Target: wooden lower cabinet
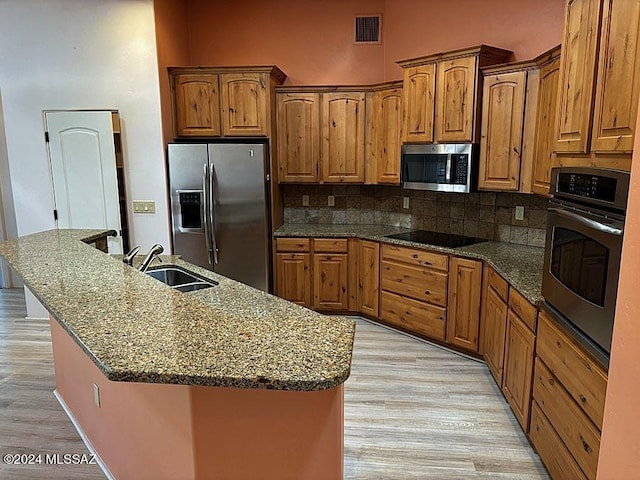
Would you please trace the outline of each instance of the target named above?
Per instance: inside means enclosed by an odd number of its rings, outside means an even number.
[[[532,417],[531,439],[554,480],[568,478],[585,478],[590,480],[596,478],[607,382],[607,375],[604,369],[587,354],[583,348],[564,332],[560,326],[543,310],[539,316],[533,396],[534,404],[549,426],[534,432],[534,418]],[[564,465],[568,465],[567,470],[572,476],[556,468],[559,461]],[[548,444],[560,444],[555,451],[550,451]]]
[[[531,395],[535,342],[536,336],[513,311],[509,309],[507,319],[507,324],[503,381],[502,390],[523,430],[528,433],[531,401]]]
[[[552,479],[565,480],[588,480],[559,436],[536,402],[534,401],[532,407],[530,434],[530,439],[540,456]]]
[[[358,282],[357,307],[359,312],[374,317],[378,317],[379,311],[379,284],[380,262],[380,246],[378,242],[362,240],[359,240],[358,249]]]
[[[566,390],[541,360],[537,358],[535,369],[534,398],[548,419],[554,430],[570,452],[577,463],[588,479],[595,479],[596,475],[600,441],[600,433],[586,415],[570,397]]]
[[[449,278],[448,313],[446,342],[473,352],[478,352],[479,348],[480,313],[482,274],[482,261],[451,257],[450,261]]]
[[[380,318],[386,322],[410,332],[444,341],[445,335],[446,309],[424,302],[417,301],[412,299],[388,292],[383,290],[381,293],[380,310]]]
[[[340,254],[320,254],[314,253],[313,258],[313,288],[314,294],[313,307],[322,310],[333,310],[344,311],[348,310],[348,296],[347,292],[348,276],[348,256],[346,253]]]
[[[311,262],[309,253],[276,253],[276,294],[281,297],[294,303],[304,306],[311,306]]]
[[[483,301],[482,322],[482,347],[483,357],[490,371],[499,387],[503,386],[503,374],[507,317],[508,307],[506,303],[493,288],[488,288]]]

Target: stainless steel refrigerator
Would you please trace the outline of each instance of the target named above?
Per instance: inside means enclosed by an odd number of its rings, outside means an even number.
[[[168,145],[168,163],[173,239],[173,253],[192,263],[212,270],[222,275],[266,291],[270,291],[270,214],[268,198],[268,160],[266,156],[266,145],[262,143],[220,143],[216,144],[196,143],[173,143]]]

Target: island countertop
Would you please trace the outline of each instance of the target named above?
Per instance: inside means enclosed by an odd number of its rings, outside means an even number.
[[[169,263],[184,267],[219,283],[216,287],[189,293],[181,293],[86,244],[108,232],[93,230],[52,230],[23,237],[0,244],[0,253],[57,321],[110,380],[117,381],[305,391],[330,389],[344,382],[350,373],[355,324],[346,318],[322,315],[173,257],[169,258]]]

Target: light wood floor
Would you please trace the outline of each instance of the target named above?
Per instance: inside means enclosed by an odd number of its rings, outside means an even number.
[[[532,450],[484,364],[462,357],[363,320],[358,320],[351,378],[345,383],[345,478],[362,480],[427,479],[548,479],[538,457]],[[22,290],[0,290],[0,453],[88,453],[79,436],[52,394],[55,384],[48,322],[24,319],[25,309]],[[0,479],[104,479],[97,465],[69,466],[10,466],[0,463]]]

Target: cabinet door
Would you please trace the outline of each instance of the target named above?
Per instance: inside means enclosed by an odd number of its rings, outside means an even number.
[[[570,0],[566,3],[562,46],[559,87],[559,106],[555,150],[559,152],[588,153],[594,90],[598,37],[598,31],[601,9],[601,2],[592,0]]]
[[[373,93],[374,136],[372,153],[374,158],[370,160],[376,162],[376,183],[400,184],[401,131],[402,127],[402,89],[390,89]]]
[[[482,314],[482,320],[483,342],[482,349],[484,358],[498,386],[502,387],[505,343],[505,339],[507,320],[507,305],[492,288],[487,288],[487,294],[483,301]]]
[[[519,187],[522,146],[526,81],[527,73],[523,71],[488,76],[484,79],[479,174],[479,188],[493,190],[506,190],[517,191]]]
[[[322,154],[321,175],[324,182],[332,183],[364,182],[365,120],[365,93],[324,93],[322,97]]]
[[[434,63],[405,69],[403,83],[403,142],[433,142],[434,107],[435,103],[436,67]]]
[[[621,1],[605,0],[604,5],[600,42],[598,71],[595,100],[592,152],[631,152],[633,148],[633,139],[637,114],[638,98],[640,87],[640,3],[636,1]]]
[[[474,121],[476,77],[477,73],[476,64],[476,56],[444,61],[437,63],[435,138],[437,143],[454,142],[472,142],[474,138]]]
[[[277,95],[277,123],[279,182],[317,182],[320,157],[319,106],[319,93],[288,93]]]
[[[480,305],[482,277],[482,262],[452,256],[450,263],[449,280],[449,295],[447,329],[447,342],[477,353],[479,346]]]
[[[311,306],[311,281],[310,254],[306,253],[276,253],[276,291],[278,296],[300,305],[307,306]]]
[[[348,254],[314,254],[313,259],[313,282],[314,296],[313,307],[322,310],[333,310],[346,311],[348,308],[348,296],[347,292],[348,272]]]
[[[379,243],[370,241],[360,240],[358,254],[358,268],[359,272],[358,279],[358,311],[377,318],[379,309],[379,252]]]
[[[555,136],[557,116],[557,104],[560,60],[557,59],[541,68],[536,124],[535,145],[532,172],[532,192],[543,195],[549,195],[550,183],[550,173],[553,162],[553,156],[555,144]]]
[[[509,310],[508,315],[503,378],[503,392],[523,430],[528,433],[531,401],[535,340],[535,336],[517,316],[513,311]]]
[[[222,120],[223,136],[268,136],[268,125],[267,102],[269,97],[268,92],[268,75],[263,73],[235,73],[231,74],[221,74],[222,108]]]
[[[212,74],[183,74],[175,76],[174,86],[175,90],[174,120],[175,122],[176,136],[220,136],[220,108],[218,75]]]

